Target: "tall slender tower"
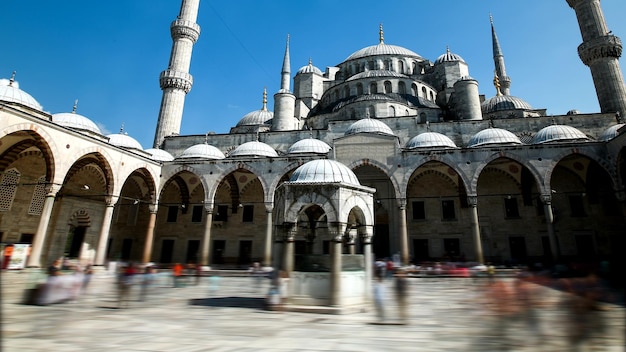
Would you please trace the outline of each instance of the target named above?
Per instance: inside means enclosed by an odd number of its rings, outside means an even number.
[[[493,57],[495,65],[495,74],[499,80],[500,84],[501,91],[503,95],[510,95],[510,91],[511,79],[507,76],[505,67],[504,58],[497,35],[495,30],[493,20],[493,18],[490,14],[490,19],[492,35]]]
[[[618,59],[622,53],[622,44],[620,38],[611,34],[607,27],[606,22],[600,4],[600,0],[565,0],[575,10],[583,41],[578,48],[579,56],[583,63],[590,68],[596,91],[601,111],[605,113],[612,112],[626,113],[626,90]]]
[[[289,37],[288,35],[281,75],[281,88],[274,96],[274,116],[272,120],[271,130],[276,131],[294,130],[295,102],[295,97],[290,90],[290,67],[289,44]]]
[[[179,134],[181,124],[185,98],[186,94],[191,90],[193,83],[193,78],[189,73],[193,46],[200,34],[200,27],[196,22],[200,0],[183,0],[179,16],[172,22],[170,27],[173,44],[168,68],[160,74],[160,86],[163,92],[153,147],[158,149],[166,136]]]

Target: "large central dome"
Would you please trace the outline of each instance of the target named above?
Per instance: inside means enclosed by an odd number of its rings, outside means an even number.
[[[360,58],[372,56],[385,55],[393,55],[411,57],[417,58],[421,59],[422,57],[416,53],[408,49],[398,46],[385,44],[381,42],[377,45],[370,46],[359,50],[350,55],[345,61],[348,61]]]

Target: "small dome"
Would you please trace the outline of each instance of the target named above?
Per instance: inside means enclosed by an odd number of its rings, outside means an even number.
[[[533,138],[530,144],[537,144],[561,141],[582,140],[588,140],[589,138],[583,133],[579,130],[573,127],[564,125],[550,125],[540,130]]]
[[[619,134],[618,130],[624,126],[625,124],[621,123],[610,127],[603,132],[598,139],[600,141],[604,141],[602,142],[608,141],[614,138]]]
[[[174,160],[174,157],[168,152],[164,150],[155,148],[150,148],[145,150],[145,152],[152,154],[150,158],[156,161],[161,161],[161,162]]]
[[[183,151],[182,154],[177,158],[179,159],[196,158],[217,160],[215,159],[224,159],[225,155],[217,148],[211,145],[204,143],[192,146]]]
[[[359,133],[373,133],[389,135],[394,135],[394,134],[390,127],[384,123],[376,119],[369,118],[365,118],[358,121],[352,124],[345,133],[345,135],[349,135]]]
[[[133,138],[122,132],[118,134],[112,134],[105,136],[109,138],[109,143],[115,146],[130,149],[143,150],[142,146],[138,141]]]
[[[576,115],[580,114],[580,111],[576,109],[571,109],[573,110],[569,110],[566,114],[567,115]]]
[[[406,147],[407,149],[428,148],[457,148],[454,142],[448,137],[440,133],[434,132],[426,132],[418,135],[414,137],[407,143]]]
[[[265,109],[253,111],[247,114],[237,123],[236,127],[245,126],[267,125],[271,125],[271,121],[273,118],[273,113]]]
[[[58,113],[52,115],[52,120],[53,122],[66,127],[79,130],[84,130],[99,134],[101,135],[102,133],[98,126],[94,122],[87,118],[79,114],[73,112],[71,113]]]
[[[481,109],[484,114],[493,113],[493,112],[511,110],[533,110],[532,106],[528,103],[521,99],[513,96],[507,95],[499,95],[486,100],[481,104]]]
[[[0,79],[0,101],[12,103],[16,103],[21,104],[34,109],[42,111],[43,109],[41,105],[30,95],[19,88],[19,83],[11,78],[10,80],[4,79]]]
[[[292,175],[289,181],[297,183],[337,183],[341,182],[353,185],[360,185],[359,180],[352,170],[338,161],[325,159],[320,159],[307,162],[296,169]]]
[[[460,56],[451,52],[450,53],[449,47],[446,52],[438,57],[435,62],[435,64],[440,64],[446,62],[461,62],[465,63],[464,59]]]
[[[313,67],[312,61],[310,58],[308,65],[302,67],[297,71],[296,75],[301,74],[308,74],[312,73],[320,75],[323,75],[322,71],[318,68],[314,66]]]
[[[229,157],[238,156],[256,156],[277,157],[278,155],[276,151],[270,146],[264,143],[257,141],[250,141],[252,142],[247,142],[239,146],[229,154]]]
[[[487,145],[500,144],[522,144],[519,138],[512,133],[506,130],[497,128],[488,128],[477,133],[471,138],[468,144],[468,147],[475,147]]]
[[[421,59],[421,56],[414,52],[405,48],[393,45],[384,44],[383,41],[377,45],[370,46],[359,50],[350,55],[345,61],[348,61],[365,57],[383,55],[390,55],[410,57]]]
[[[295,143],[289,148],[287,152],[288,154],[309,153],[325,154],[330,151],[331,147],[323,141],[312,138],[306,138],[308,139],[303,139]]]

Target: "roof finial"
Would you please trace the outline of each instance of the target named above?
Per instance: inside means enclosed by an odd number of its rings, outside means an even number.
[[[313,138],[313,134],[312,130],[313,131],[312,127],[309,127],[308,130],[309,130],[309,134],[311,139]]]
[[[205,139],[204,143],[208,145],[208,138],[209,132],[206,132],[205,135]]]
[[[15,69],[12,73],[12,74],[9,81],[9,86],[12,86],[14,81],[15,81],[16,70],[15,72]]]
[[[494,77],[493,82],[494,86],[496,89],[496,96],[502,96],[501,90],[500,89],[501,87],[499,78],[496,71],[494,71]]]
[[[489,127],[490,128],[494,128],[494,121],[493,117],[491,118],[490,118],[488,123]]]
[[[124,131],[124,122],[122,122],[121,125],[120,130],[120,134],[125,134],[123,133]]]
[[[74,103],[72,113],[74,113],[75,114],[77,109],[78,99],[76,99]]]
[[[262,110],[265,111],[267,111],[267,92],[266,87],[264,87],[263,98],[263,106]]]
[[[384,44],[384,38],[383,29],[383,25],[384,24],[380,23],[379,28],[379,42],[380,44]]]
[[[426,126],[427,132],[430,132],[430,125],[429,121],[427,121],[425,122]]]
[[[311,66],[312,66],[312,57],[309,57],[309,60],[308,65]]]
[[[450,54],[450,50],[449,45],[446,45],[446,53],[449,54]]]
[[[259,133],[260,133],[258,129],[256,132],[256,141],[259,142]]]

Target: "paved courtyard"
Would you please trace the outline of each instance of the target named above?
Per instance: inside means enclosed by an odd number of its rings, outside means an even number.
[[[77,301],[45,306],[23,305],[22,296],[31,279],[31,273],[3,272],[2,277],[2,351],[91,351],[256,351],[555,351],[576,351],[570,339],[572,322],[580,318],[566,312],[562,306],[567,294],[541,286],[535,286],[542,298],[542,305],[533,323],[519,315],[511,315],[505,318],[486,308],[489,301],[484,292],[484,282],[475,282],[470,279],[409,278],[408,324],[402,325],[397,318],[397,306],[393,299],[391,282],[387,283],[388,301],[386,305],[387,320],[380,324],[372,307],[360,313],[341,315],[269,311],[264,309],[264,295],[268,286],[258,289],[248,277],[221,277],[217,287],[207,276],[198,284],[174,289],[165,278],[152,287],[145,301],[138,301],[139,287],[133,287],[128,308],[119,309],[114,278],[101,272],[93,278],[86,292]],[[576,333],[581,337],[580,351],[624,351],[625,314],[623,305],[603,304],[594,313],[593,327]]]

